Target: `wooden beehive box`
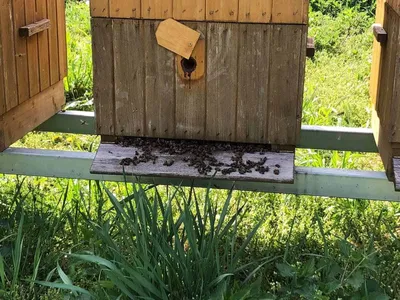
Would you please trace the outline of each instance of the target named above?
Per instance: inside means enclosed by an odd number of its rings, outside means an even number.
[[[308,0],[91,0],[94,71],[94,96],[96,109],[97,131],[102,136],[123,136],[205,140],[268,144],[293,149],[297,142],[300,134],[308,22]],[[161,20],[172,18],[199,32],[200,38],[192,54],[196,68],[190,77],[186,76],[181,57],[158,45],[156,37],[156,32]]]
[[[376,23],[374,26],[374,32],[376,39],[374,43],[373,58],[373,63],[371,77],[371,95],[373,107],[373,121],[374,133],[383,162],[387,172],[388,178],[395,181],[397,190],[400,190],[400,45],[400,0],[378,0]]]
[[[63,79],[67,73],[64,0],[0,0],[0,150],[1,152],[28,132],[32,130],[59,111],[64,103],[64,92]]]

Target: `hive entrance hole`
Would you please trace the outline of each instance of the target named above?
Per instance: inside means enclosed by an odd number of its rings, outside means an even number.
[[[197,65],[197,61],[192,57],[191,57],[188,59],[183,58],[181,61],[181,65],[185,75],[185,78],[187,75],[190,79],[192,73],[196,70]]]

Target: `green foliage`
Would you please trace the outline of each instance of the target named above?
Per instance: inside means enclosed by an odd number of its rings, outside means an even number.
[[[370,15],[375,14],[376,0],[311,0],[310,5],[313,11],[318,11],[326,15],[336,16],[342,11],[347,8],[352,8],[356,10],[366,12]]]

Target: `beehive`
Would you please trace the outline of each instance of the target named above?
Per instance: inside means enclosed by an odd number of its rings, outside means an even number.
[[[255,143],[260,143],[294,148],[300,134],[308,23],[308,0],[91,0],[93,43],[94,77],[94,96],[96,109],[97,131],[101,136],[132,136]],[[184,61],[182,57],[158,45],[155,32],[162,21],[171,18],[201,33],[188,65],[194,62],[195,69],[190,76],[185,76]]]
[[[400,79],[400,30],[400,0],[378,0],[376,25],[374,27],[374,31],[376,38],[374,44],[373,63],[371,77],[371,95],[373,107],[373,121],[374,133],[383,162],[390,180],[396,179],[396,189],[400,190],[400,165],[399,161],[400,153]]]
[[[4,150],[14,142],[52,116],[61,109],[64,102],[64,92],[63,79],[67,73],[66,53],[64,0],[0,0],[0,151]]]

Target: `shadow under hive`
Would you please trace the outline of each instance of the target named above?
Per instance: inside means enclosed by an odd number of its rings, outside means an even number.
[[[117,137],[137,137],[263,144],[293,152],[300,135],[308,25],[308,0],[197,0],[193,1],[177,0],[140,0],[127,2],[122,0],[91,0],[93,44],[94,76],[94,96],[96,112],[97,130],[104,140]],[[200,33],[200,37],[189,60],[160,46],[155,35],[161,21],[172,18]]]

